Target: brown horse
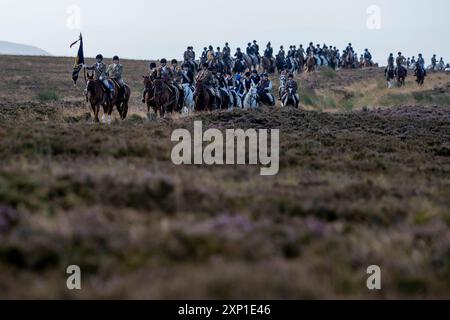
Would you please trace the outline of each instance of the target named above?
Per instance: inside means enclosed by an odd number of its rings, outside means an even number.
[[[314,71],[315,67],[315,59],[313,55],[309,55],[306,61],[306,63],[305,67],[307,72],[309,73]]]
[[[153,83],[150,77],[148,76],[143,76],[143,81],[145,89],[144,100],[145,105],[146,103],[148,110],[149,115],[150,113],[150,108],[152,108],[153,109],[155,114],[157,114],[158,109],[157,109],[154,98],[154,90]]]
[[[96,123],[100,122],[99,117],[100,107],[103,107],[104,114],[108,114],[111,107],[110,99],[104,89],[102,83],[98,80],[94,80],[94,75],[87,73],[87,80],[85,92],[86,98],[86,102],[90,102],[90,104],[94,114],[94,119]]]
[[[164,80],[160,79],[156,79],[153,81],[154,91],[154,102],[156,106],[157,110],[159,110],[161,117],[164,117],[167,112],[171,113],[176,110],[179,103],[180,96],[178,90],[173,86],[169,86]]]
[[[267,72],[272,74],[273,73],[275,72],[275,62],[272,57],[272,59],[271,59],[263,55],[261,63],[262,64],[263,72]]]
[[[114,92],[110,101],[111,105],[109,109],[109,113],[108,116],[110,117],[115,105],[120,115],[121,120],[125,120],[127,116],[128,110],[128,106],[131,94],[130,88],[126,85],[121,88],[118,82],[114,79],[110,79],[109,82],[114,88]]]
[[[196,84],[196,94],[195,107],[196,111],[212,111],[214,108],[215,102],[215,98],[207,87],[200,81],[199,80]]]

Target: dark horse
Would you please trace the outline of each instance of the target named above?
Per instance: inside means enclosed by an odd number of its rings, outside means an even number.
[[[397,83],[398,87],[401,87],[405,85],[405,81],[407,76],[407,69],[402,66],[400,66],[395,69],[395,75],[397,79]]]
[[[99,117],[100,107],[103,107],[104,115],[108,115],[108,121],[110,122],[114,106],[116,106],[123,121],[126,118],[128,110],[128,104],[130,97],[131,93],[129,88],[130,87],[126,86],[122,89],[124,90],[123,94],[120,92],[118,84],[112,80],[108,80],[110,84],[114,89],[113,93],[111,97],[108,95],[101,82],[97,80],[94,80],[94,75],[87,73],[87,81],[85,94],[86,96],[86,101],[89,102],[94,113],[94,118],[95,122],[99,122]]]
[[[424,84],[426,73],[425,69],[420,65],[421,64],[416,63],[416,71],[415,73],[416,77],[416,81],[419,86],[421,86]]]
[[[262,59],[262,64],[263,72],[267,72],[271,74],[273,74],[275,71],[275,64],[273,58],[269,58],[265,56],[263,56]]]
[[[150,109],[152,108],[155,114],[157,115],[158,108],[156,106],[154,96],[154,88],[153,83],[149,76],[143,76],[143,81],[145,88],[144,102],[147,106],[148,110],[148,114],[150,114]]]
[[[156,107],[156,110],[159,110],[161,118],[165,116],[166,112],[170,112],[171,113],[175,111],[179,111],[178,109],[180,104],[179,101],[180,97],[179,92],[174,86],[169,86],[164,80],[160,79],[155,79],[153,82],[154,91],[153,95],[154,99],[154,103]]]
[[[211,111],[214,109],[215,103],[216,98],[214,96],[206,86],[200,81],[196,83],[196,94],[195,107],[196,111]]]

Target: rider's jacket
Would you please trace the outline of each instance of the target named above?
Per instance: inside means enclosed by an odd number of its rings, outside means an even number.
[[[309,55],[313,53],[315,53],[315,48],[311,46],[309,46],[306,51],[307,54]]]
[[[437,59],[434,57],[432,57],[431,62],[434,67],[437,63]]]
[[[396,62],[397,66],[401,66],[401,65],[405,64],[406,59],[404,58],[406,57],[400,56],[399,55],[396,59]]]
[[[249,46],[249,47],[246,48],[246,51],[247,55],[255,55],[254,48]]]
[[[196,77],[196,81],[199,82],[203,83],[205,85],[212,85],[213,81],[212,73],[209,70],[205,69],[199,72]]]
[[[258,85],[259,84],[261,79],[259,75],[253,75],[252,74],[251,79],[255,85]]]
[[[261,88],[266,91],[265,92],[269,93],[272,89],[272,82],[269,80],[263,80],[265,79],[261,80],[260,84],[260,88]]]
[[[423,68],[425,65],[425,61],[423,57],[419,57],[417,61]]]
[[[280,50],[278,54],[279,57],[284,58],[285,58],[285,51],[284,50]]]
[[[243,58],[243,53],[241,51],[237,51],[235,54],[236,59],[238,60],[242,60]]]
[[[119,64],[112,64],[110,65],[109,65],[107,70],[106,73],[110,78],[113,78],[117,80],[122,80],[123,70],[123,65]]]
[[[184,60],[187,61],[194,61],[195,59],[195,54],[191,51],[186,51],[184,54]]]
[[[157,69],[156,77],[157,79],[161,79],[166,82],[172,81],[173,79],[173,72],[169,67],[165,66],[162,66]]]
[[[207,53],[207,60],[209,61],[213,61],[215,57],[215,54],[213,50],[209,50]]]
[[[255,44],[253,44],[252,47],[252,49],[255,55],[259,56],[259,45]]]
[[[215,54],[215,59],[218,61],[222,60],[223,55],[222,54],[220,51],[216,51]]]
[[[273,53],[273,49],[270,47],[269,47],[265,49],[264,56],[270,59],[271,57],[272,59]]]
[[[93,65],[89,67],[86,67],[87,70],[93,70],[94,72],[94,77],[96,80],[100,80],[102,81],[106,80],[107,76],[106,74],[107,68],[106,63],[105,65],[102,61],[101,63],[96,63]]]
[[[181,83],[183,84],[187,84],[192,85],[194,81],[194,76],[192,72],[193,71],[188,70],[188,71],[183,70],[181,73]]]
[[[372,54],[371,56],[370,52],[365,52],[364,55],[364,59],[369,61],[372,60]]]
[[[294,90],[294,92],[296,92],[298,88],[298,86],[295,80],[291,79],[289,79],[286,84],[286,88],[290,88]]]
[[[226,46],[223,49],[223,56],[226,57],[230,57],[231,55],[231,51],[230,47]]]
[[[394,64],[394,57],[390,56],[388,59],[388,66],[393,66]]]
[[[244,78],[243,83],[243,84],[245,91],[249,91],[251,89],[252,85],[252,79],[250,78],[251,79]]]
[[[225,79],[227,88],[231,89],[232,88],[236,85],[235,84],[233,78],[233,77],[228,78],[230,79]]]

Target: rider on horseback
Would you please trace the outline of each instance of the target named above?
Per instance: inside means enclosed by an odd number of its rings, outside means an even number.
[[[280,49],[278,53],[278,57],[282,58],[283,59],[285,58],[285,54],[284,47],[282,46],[280,46]]]
[[[114,56],[113,59],[113,64],[109,65],[106,74],[118,84],[119,88],[119,95],[123,98],[121,99],[125,100],[125,89],[126,85],[122,77],[123,73],[123,65],[121,64],[118,56]]]
[[[224,59],[225,58],[230,58],[231,56],[231,48],[230,48],[228,43],[225,43],[225,46],[222,51]]]
[[[103,56],[100,54],[96,56],[96,62],[94,65],[90,66],[85,66],[86,70],[93,70],[94,72],[94,78],[102,83],[104,87],[106,92],[111,99],[114,89],[110,84],[108,80],[106,70],[107,72],[107,66],[103,62]]]
[[[260,90],[260,94],[264,94],[268,99],[270,101],[271,105],[275,105],[275,98],[272,94],[271,92],[273,87],[272,84],[271,80],[269,78],[267,73],[265,73],[262,75],[262,79],[259,86]]]
[[[259,84],[261,79],[259,75],[258,74],[257,70],[253,70],[252,72],[251,79],[255,85],[258,85]]]
[[[259,65],[260,61],[260,56],[259,49],[259,45],[258,45],[256,40],[254,40],[253,43],[252,47],[253,51],[254,54],[257,59]]]
[[[373,64],[372,60],[372,56],[368,49],[366,47],[364,54],[364,60],[370,64],[368,65],[372,65]]]
[[[155,62],[151,62],[149,66],[149,77],[150,81],[153,81],[157,76],[157,66]],[[142,102],[145,103],[146,101],[146,94],[149,92],[147,87],[145,87],[143,93],[143,97]]]
[[[283,101],[288,97],[290,89],[293,96],[297,101],[298,103],[299,98],[297,93],[298,89],[298,87],[297,83],[294,79],[294,76],[291,72],[288,76],[288,80],[287,80],[284,92],[284,94],[281,100]]]
[[[431,60],[431,64],[432,70],[435,70],[436,69],[437,61],[436,54],[434,54]]]

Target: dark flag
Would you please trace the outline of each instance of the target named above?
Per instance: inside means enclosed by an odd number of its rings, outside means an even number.
[[[83,67],[82,65],[85,63],[84,57],[83,42],[82,36],[80,33],[80,39],[75,42],[71,44],[70,48],[72,48],[76,43],[80,42],[80,44],[77,56],[76,55],[75,63],[73,67],[72,79],[76,85],[79,75],[79,74]]]

